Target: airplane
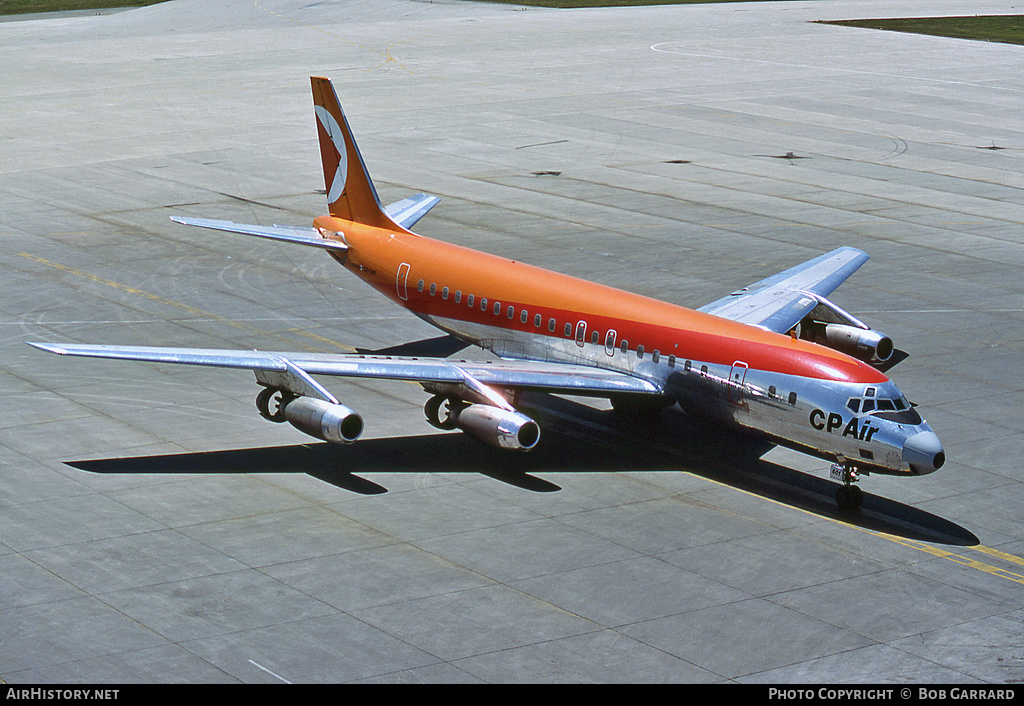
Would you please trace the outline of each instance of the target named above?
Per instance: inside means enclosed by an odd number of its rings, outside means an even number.
[[[441,357],[277,352],[36,342],[29,345],[56,354],[253,370],[261,388],[255,403],[261,416],[273,422],[286,422],[312,437],[336,444],[354,443],[363,431],[363,417],[340,402],[314,375],[415,381],[430,395],[424,407],[428,423],[437,428],[461,430],[495,447],[527,452],[540,441],[540,425],[516,408],[521,393],[534,391],[609,399],[613,410],[644,413],[677,404],[684,412],[754,433],[771,442],[832,461],[830,477],[840,483],[835,496],[840,509],[856,511],[863,499],[859,477],[875,473],[914,477],[941,469],[946,457],[938,437],[881,367],[894,356],[893,340],[859,320],[826,298],[869,258],[860,250],[842,246],[694,310],[416,234],[410,230],[440,199],[422,193],[383,208],[330,79],[313,76],[311,86],[329,213],[314,219],[312,227],[264,226],[174,216],[174,222],[318,248],[398,305],[464,343],[492,352],[498,360],[453,360]]]

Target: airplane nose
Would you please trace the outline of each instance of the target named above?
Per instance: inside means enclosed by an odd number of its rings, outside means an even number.
[[[908,464],[914,473],[921,475],[933,472],[941,468],[945,461],[945,457],[942,445],[936,434],[930,431],[924,431],[911,436],[905,441],[902,454],[904,462]]]

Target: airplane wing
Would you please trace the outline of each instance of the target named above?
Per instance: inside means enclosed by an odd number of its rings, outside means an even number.
[[[821,303],[868,259],[868,255],[854,248],[842,247],[753,284],[700,308],[700,311],[782,333],[788,332]]]
[[[659,394],[662,390],[658,385],[634,376],[582,365],[525,361],[456,361],[432,358],[337,354],[288,353],[211,349],[30,342],[32,346],[48,352],[64,355],[231,368],[268,372],[362,378],[377,378],[427,383],[465,384],[471,387],[478,383],[497,388],[605,396],[618,393]]]

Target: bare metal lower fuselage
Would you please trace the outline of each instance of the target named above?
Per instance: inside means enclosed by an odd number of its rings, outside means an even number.
[[[727,423],[761,435],[779,444],[834,461],[853,464],[861,471],[897,475],[921,475],[936,470],[943,461],[927,448],[918,459],[907,451],[907,440],[923,435],[935,436],[892,381],[870,385],[813,379],[752,368],[739,359],[729,366],[699,360],[676,352],[622,350],[587,338],[532,335],[499,327],[431,316],[420,317],[439,328],[503,357],[578,364],[610,369],[642,377],[663,388],[671,403],[676,403],[690,414]],[[932,461],[921,462],[930,453]]]

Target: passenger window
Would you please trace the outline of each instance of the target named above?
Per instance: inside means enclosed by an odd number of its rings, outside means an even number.
[[[797,393],[794,391],[789,394],[789,403],[791,406],[795,406],[797,402]]]
[[[600,336],[599,332],[595,330],[595,331],[592,332],[591,338],[591,342],[592,344],[596,344],[599,342]]]
[[[534,326],[538,328],[541,326],[542,322],[542,315],[540,314],[536,314],[534,320]]]
[[[481,298],[480,303],[480,307],[481,311],[486,311],[487,307],[487,299],[485,298]]]
[[[636,354],[638,359],[642,359],[643,358],[644,350],[644,346],[642,345],[638,345],[636,350]]]
[[[445,286],[442,290],[442,298],[443,300],[447,300],[449,295],[449,288]]]
[[[670,367],[675,367],[676,359],[674,355],[670,355],[668,361],[669,368]]]
[[[620,351],[624,354],[628,352],[628,341],[624,339],[624,340],[621,341],[620,347]]]
[[[461,290],[457,290],[455,294],[454,300],[456,304],[462,303],[461,302],[462,295]]]
[[[417,288],[418,292],[422,293],[425,285],[424,280],[420,279],[418,282]]]
[[[706,377],[708,372],[708,368],[706,364],[701,366],[700,374],[702,377]]]
[[[554,318],[550,318],[548,324],[548,328],[550,332],[554,332],[556,327],[556,321]]]
[[[776,397],[777,393],[777,389],[775,385],[771,385],[768,389],[768,393],[769,397],[773,398]]]
[[[567,337],[571,337],[572,333],[572,328],[571,324],[567,322],[564,327],[564,335]]]
[[[436,285],[437,284],[433,283],[430,286],[430,291],[429,289],[430,296],[435,296],[436,294]]]
[[[493,314],[495,315],[499,315],[501,310],[501,304],[500,302],[496,302],[494,303]]]
[[[658,363],[660,358],[660,354],[658,350],[656,348],[652,354],[652,362],[656,364]]]
[[[514,317],[514,308],[513,306],[509,306],[506,313],[508,319],[513,319]],[[526,313],[524,310],[524,314]],[[524,320],[525,322],[525,318],[524,316]]]
[[[688,373],[691,371],[692,367],[692,363],[690,360],[686,360],[684,366],[684,372]]]
[[[474,301],[475,295],[471,294],[470,293],[467,297],[467,305],[470,309],[474,306]]]

